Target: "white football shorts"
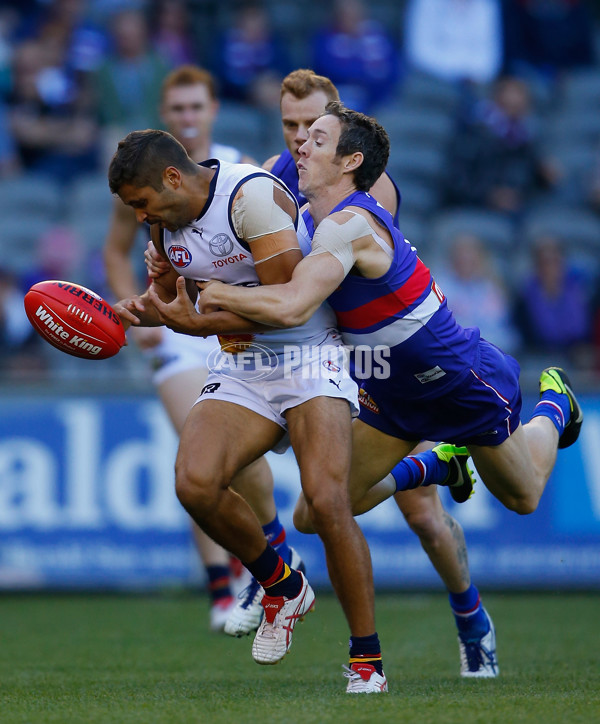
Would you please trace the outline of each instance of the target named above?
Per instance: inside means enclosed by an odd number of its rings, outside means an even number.
[[[207,368],[209,355],[214,355],[220,348],[217,336],[199,337],[177,333],[166,327],[162,327],[163,334],[161,343],[155,347],[144,351],[144,355],[149,362],[152,372],[153,383],[158,386],[173,376],[186,371],[199,368]]]
[[[358,388],[348,372],[348,356],[338,334],[328,334],[321,344],[299,348],[291,348],[291,353],[279,357],[279,364],[262,373],[256,368],[243,375],[238,369],[232,374],[213,365],[202,391],[195,403],[210,399],[231,402],[251,410],[288,430],[284,414],[289,409],[316,397],[332,397],[348,400],[353,418],[358,415]],[[286,435],[273,451],[281,453],[290,445]]]

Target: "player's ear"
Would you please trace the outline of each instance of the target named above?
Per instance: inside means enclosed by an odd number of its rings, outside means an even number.
[[[163,180],[164,186],[172,190],[178,189],[181,184],[182,179],[181,172],[177,168],[173,166],[168,166],[163,173]]]
[[[360,152],[355,152],[347,157],[345,164],[345,171],[353,171],[357,169],[362,163],[364,159],[364,155]]]

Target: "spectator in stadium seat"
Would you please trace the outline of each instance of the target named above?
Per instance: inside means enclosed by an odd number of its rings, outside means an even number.
[[[461,325],[465,327],[478,327],[485,338],[510,353],[514,352],[518,345],[518,334],[513,324],[512,315],[512,307],[505,284],[495,268],[494,261],[481,238],[471,233],[461,233],[456,235],[449,247],[446,259],[439,267],[440,271],[436,273],[436,281],[450,301],[449,305]]]
[[[448,205],[471,205],[484,207],[509,214],[518,214],[535,193],[555,183],[557,172],[550,162],[541,156],[537,146],[536,130],[533,122],[530,90],[525,81],[514,77],[502,77],[494,85],[491,97],[475,102],[465,116],[457,120],[457,131],[453,136],[448,149],[445,183],[445,198]]]
[[[584,190],[584,202],[590,206],[595,212],[600,212],[600,146],[597,145],[593,153],[593,157],[591,167],[589,173],[583,178]]]
[[[55,35],[47,35],[43,39],[25,41],[16,48],[13,59],[13,88],[8,100],[8,111],[10,127],[24,169],[45,174],[61,183],[71,182],[76,176],[93,170],[97,165],[97,128],[90,99],[76,76],[68,73],[65,58],[66,48]]]
[[[501,71],[503,60],[503,27],[502,8],[500,0],[409,0],[405,13],[404,31],[406,60],[410,68],[422,71],[436,77],[453,82],[469,81],[478,84],[486,84],[493,81]]]
[[[360,0],[336,0],[333,5],[330,22],[316,32],[312,40],[313,67],[316,73],[330,78],[338,89],[341,98],[347,106],[363,112],[369,112],[377,105],[384,102],[394,94],[400,75],[401,57],[392,37],[383,25],[369,17],[364,3]]]
[[[591,7],[587,0],[509,0],[506,4],[506,66],[509,72],[545,82],[553,85],[561,73],[572,69],[591,66],[595,62],[594,41],[594,24],[591,13]]]
[[[183,65],[196,63],[199,56],[196,43],[192,34],[193,30],[187,4],[182,0],[159,0],[155,5],[151,21],[153,45],[165,59],[172,68]]]
[[[16,277],[8,271],[0,270],[0,369],[3,379],[20,377],[39,372],[43,366],[40,350],[42,339],[35,333],[26,316],[23,305],[24,293]]]
[[[17,174],[20,170],[21,164],[17,152],[16,145],[9,126],[6,104],[0,99],[0,178],[6,178]]]
[[[233,26],[226,29],[219,43],[213,70],[220,82],[222,98],[249,103],[258,107],[270,109],[278,105],[280,84],[284,75],[291,70],[291,62],[283,42],[274,31],[269,16],[263,7],[256,3],[249,3],[240,7]]]
[[[597,290],[592,301],[592,341],[593,365],[596,372],[600,372],[600,284],[596,284]]]
[[[107,154],[114,149],[117,140],[129,131],[136,129],[161,127],[159,113],[161,84],[169,70],[169,64],[151,45],[149,38],[149,26],[144,11],[132,9],[117,12],[111,20],[110,29],[113,49],[98,69],[94,77],[97,108],[103,136],[102,145]]]
[[[591,340],[592,317],[590,280],[579,270],[570,264],[566,256],[566,243],[551,235],[541,235],[534,242],[532,248],[532,270],[522,285],[522,291],[516,302],[515,320],[521,331],[526,351],[532,353],[563,353],[575,361],[583,358]]]

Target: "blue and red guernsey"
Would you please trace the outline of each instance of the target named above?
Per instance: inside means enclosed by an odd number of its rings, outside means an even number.
[[[300,207],[307,203],[306,199],[299,191],[298,185],[299,181],[298,172],[294,159],[289,150],[286,149],[279,157],[271,169],[271,173],[283,181],[296,198]]]
[[[339,329],[346,344],[355,349],[354,369],[358,382],[366,377],[380,379],[383,386],[395,395],[401,393],[404,399],[423,399],[441,395],[460,384],[477,361],[479,336],[479,329],[465,329],[458,325],[430,271],[417,255],[417,251],[394,226],[391,215],[367,193],[355,192],[333,209],[333,213],[350,206],[364,208],[374,215],[381,224],[387,228],[394,240],[394,251],[391,266],[384,276],[374,279],[358,276],[351,271],[327,300],[335,312]],[[310,236],[314,236],[314,225],[309,213],[305,211],[304,216]],[[376,366],[381,359],[388,360],[389,374]],[[365,360],[365,354],[372,356],[371,361]]]

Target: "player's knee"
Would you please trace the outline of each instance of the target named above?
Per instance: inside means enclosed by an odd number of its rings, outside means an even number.
[[[404,514],[406,522],[412,531],[422,540],[426,541],[431,545],[435,545],[441,538],[444,526],[444,522],[441,515],[433,510],[423,510],[416,512],[409,512]]]
[[[334,525],[346,514],[350,515],[350,502],[346,490],[344,486],[334,485],[320,485],[310,496],[305,494],[307,506],[307,512],[310,525],[317,531],[324,526],[329,526]]]
[[[315,531],[308,513],[308,509],[305,506],[302,510],[295,509],[293,516],[293,522],[295,529],[304,534],[313,534]]]
[[[220,489],[215,483],[214,478],[210,478],[197,469],[190,470],[184,463],[178,461],[176,466],[175,485],[176,494],[183,507],[189,512],[193,512],[196,518],[199,514],[206,515],[215,509],[218,503],[218,493]]]
[[[506,500],[503,500],[503,504],[510,510],[520,515],[528,515],[532,513],[538,508],[539,498],[528,496],[523,497],[512,497]]]

